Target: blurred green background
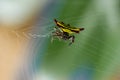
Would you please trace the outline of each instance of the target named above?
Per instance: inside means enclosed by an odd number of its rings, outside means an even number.
[[[75,43],[74,43],[70,46],[68,46],[68,42],[64,41],[54,40],[53,43],[50,42],[51,38],[46,38],[46,43],[45,41],[46,46],[43,53],[41,65],[42,65],[41,70],[43,70],[51,74],[54,74],[59,76],[54,80],[120,80],[120,0],[51,0],[51,2],[47,5],[45,10],[42,12],[45,14],[41,15],[48,20],[46,22],[50,21],[50,23],[45,26],[50,26],[51,24],[54,28],[55,25],[53,21],[55,17],[58,21],[62,21],[71,25],[78,27],[83,27],[86,29],[80,33],[75,35],[76,36]],[[66,77],[66,79],[61,79],[61,75],[62,77]]]

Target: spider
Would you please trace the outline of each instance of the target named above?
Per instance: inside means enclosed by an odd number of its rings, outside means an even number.
[[[55,26],[53,33],[52,31],[52,36],[55,37],[57,37],[60,41],[60,39],[65,40],[70,40],[69,46],[70,45],[73,43],[74,43],[75,37],[73,34],[74,33],[78,33],[83,30],[84,30],[84,28],[80,28],[72,27],[68,24],[67,25],[62,22],[58,22],[56,19],[54,20],[56,24],[56,28]],[[53,41],[53,38],[52,39]]]
[[[74,42],[75,36],[73,35],[69,35],[69,33],[61,31],[61,30],[55,27],[55,31],[53,32],[52,33],[52,37],[53,35],[52,40],[53,42],[53,37],[57,37],[60,41],[60,39],[64,40],[68,40],[72,41],[68,44],[70,45]]]

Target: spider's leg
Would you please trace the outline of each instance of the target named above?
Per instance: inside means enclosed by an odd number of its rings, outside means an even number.
[[[58,30],[58,29],[55,25],[54,30],[54,31]]]
[[[51,44],[53,41],[55,36],[57,36],[56,31],[55,33],[56,30],[52,32],[51,40]],[[55,29],[55,28],[54,27],[54,29]]]
[[[69,44],[70,46],[73,42],[74,43],[75,36],[73,35],[74,36],[69,36],[69,40],[71,40],[71,42]]]
[[[60,40],[62,36],[62,32],[58,31],[60,30],[55,30],[57,31],[52,32],[52,35],[51,42],[53,42],[54,38],[55,37],[59,39]]]
[[[53,34],[51,38],[51,42],[53,42],[53,39],[54,41],[56,36],[58,39],[58,35],[57,34]]]
[[[75,38],[75,36],[72,36],[72,42],[74,42]]]
[[[51,40],[51,42],[52,44],[54,39],[52,35]]]

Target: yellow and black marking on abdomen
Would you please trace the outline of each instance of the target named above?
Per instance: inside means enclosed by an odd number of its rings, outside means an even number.
[[[58,22],[56,19],[54,20],[57,26],[64,32],[66,32],[70,34],[74,33],[78,33],[83,30],[84,30],[84,28],[80,28],[72,27],[69,25],[68,26],[62,22]]]

